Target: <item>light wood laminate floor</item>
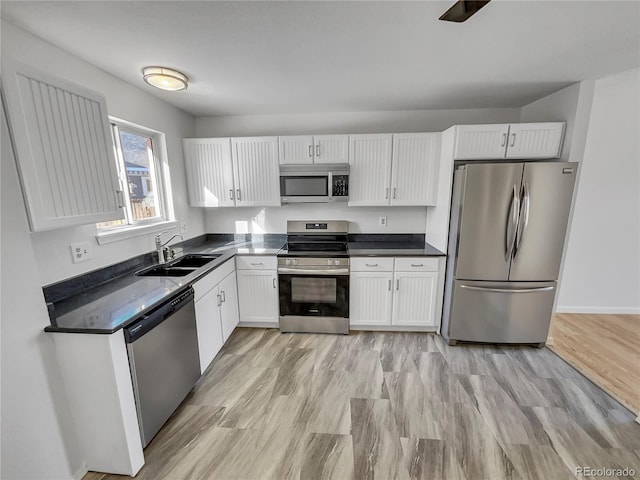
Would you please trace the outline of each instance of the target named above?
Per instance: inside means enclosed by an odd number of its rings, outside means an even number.
[[[274,329],[237,329],[188,397],[145,451],[146,462],[137,479],[344,479],[561,480],[574,478],[575,467],[631,468],[640,473],[640,425],[634,421],[635,416],[549,350],[527,347],[449,346],[433,334],[353,332],[349,335],[283,334]],[[85,480],[114,480],[123,477],[90,473]]]
[[[586,376],[604,389],[638,415],[640,415],[640,315],[556,314],[552,326],[551,335],[554,341],[550,348]]]

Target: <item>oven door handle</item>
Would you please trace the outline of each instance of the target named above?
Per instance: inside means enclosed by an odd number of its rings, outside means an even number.
[[[281,268],[283,267],[277,269],[278,273],[287,274],[314,275],[330,276],[335,275],[349,275],[349,268],[329,269],[311,269],[289,268]]]

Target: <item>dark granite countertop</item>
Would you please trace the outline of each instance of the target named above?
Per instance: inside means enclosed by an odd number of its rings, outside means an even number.
[[[150,311],[172,296],[182,292],[202,277],[237,255],[276,255],[286,242],[286,236],[273,234],[248,236],[228,234],[213,235],[209,234],[179,244],[185,253],[208,254],[220,254],[219,258],[183,277],[166,277],[136,276],[135,272],[151,265],[155,262],[153,254],[143,255],[127,261],[45,287],[44,291],[52,324],[44,329],[49,332],[109,334],[129,325],[142,315]],[[423,235],[370,235],[354,234],[348,245],[350,256],[443,256],[446,255],[425,242]]]
[[[44,288],[52,324],[44,329],[49,332],[88,333],[109,334],[125,327],[172,296],[183,291],[202,277],[237,255],[275,255],[284,244],[286,239],[281,235],[250,240],[239,238],[232,235],[206,235],[196,241],[186,242],[182,246],[185,254],[217,254],[222,255],[208,264],[183,277],[166,277],[136,276],[135,272],[153,264],[155,258],[150,254],[122,263],[120,268],[110,267]],[[68,295],[71,289],[75,294]]]

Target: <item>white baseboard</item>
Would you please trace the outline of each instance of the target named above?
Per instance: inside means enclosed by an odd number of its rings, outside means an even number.
[[[83,464],[73,475],[73,479],[76,480],[80,480],[88,473],[88,469],[86,464]]]
[[[438,327],[434,326],[427,327],[413,326],[378,325],[372,325],[368,326],[364,325],[351,325],[349,330],[369,331],[396,332],[411,332],[438,333]]]
[[[574,313],[597,314],[640,314],[640,307],[600,307],[592,306],[594,307],[584,306],[557,306],[556,313]]]

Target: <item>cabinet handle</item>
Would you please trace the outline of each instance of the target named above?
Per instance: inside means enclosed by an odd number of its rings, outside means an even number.
[[[237,200],[241,200],[241,196],[240,189],[236,189],[236,196]]]
[[[512,140],[510,146],[510,147],[514,147],[515,143],[516,135],[515,133],[510,134],[512,135]]]
[[[230,200],[234,200],[234,196],[233,189],[231,189],[229,190],[230,196]]]
[[[226,298],[225,293],[224,291],[220,291],[221,298],[221,302],[226,302]]]
[[[388,280],[388,291],[391,291],[392,285],[392,281],[390,280]]]
[[[392,198],[395,199],[396,199],[396,190],[397,190],[395,186],[393,189],[393,191]]]
[[[123,193],[124,193],[122,189],[118,189],[114,191],[117,193],[118,199],[118,208],[125,208],[125,204],[124,197]]]
[[[276,279],[275,276],[272,280],[273,287],[274,289],[277,288],[276,283]]]
[[[308,149],[309,153],[309,157],[313,157],[313,145],[309,145]]]
[[[218,293],[218,295],[216,295],[217,299],[217,306],[221,306],[222,302],[221,297]]]
[[[316,157],[319,158],[320,156],[320,146],[318,143],[316,146]]]
[[[507,133],[504,133],[502,134],[501,147],[505,147],[506,143],[507,135]]]
[[[251,265],[256,266],[263,265],[263,262],[260,262],[254,263],[252,261]]]
[[[411,264],[411,267],[422,267],[425,265],[423,264]]]
[[[388,200],[389,198],[389,188],[386,188],[385,191],[385,200]]]
[[[377,262],[376,264],[365,264],[367,268],[368,267],[376,267],[378,266]]]
[[[399,279],[396,279],[396,290],[399,290]]]

